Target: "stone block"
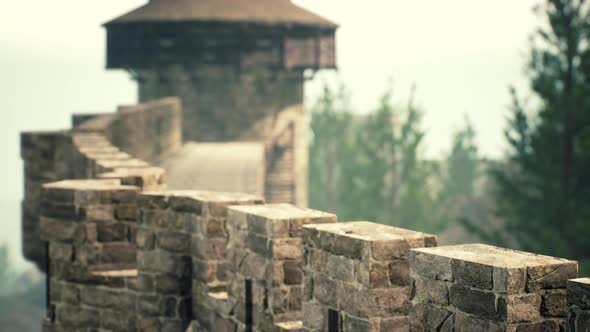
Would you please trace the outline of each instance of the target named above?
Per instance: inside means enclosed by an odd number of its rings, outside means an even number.
[[[303,275],[301,263],[300,261],[286,261],[282,264],[283,271],[284,283],[288,285],[301,285]],[[280,271],[279,274],[280,276]]]
[[[412,300],[417,303],[426,303],[444,306],[449,305],[449,286],[447,282],[428,279],[414,274],[412,288]]]
[[[161,231],[156,234],[156,246],[161,249],[177,253],[184,253],[189,254],[191,245],[191,237],[189,234],[185,233],[169,231]]]
[[[583,331],[585,332],[590,330],[590,311],[582,311],[573,316],[571,320],[570,331],[575,332],[579,331]]]
[[[565,302],[566,294],[564,289],[565,281],[571,275],[577,273],[577,262],[478,244],[469,244],[434,248],[412,249],[410,258],[413,282],[412,301],[414,306],[410,320],[417,330],[431,328],[422,322],[429,317],[440,317],[442,312],[453,312],[454,319],[444,322],[457,331],[546,331],[557,331],[564,328],[566,321]]]
[[[397,316],[395,317],[391,317],[382,319],[379,324],[379,331],[384,331],[408,332],[410,331],[409,322],[409,318],[405,316]]]
[[[482,331],[497,332],[506,332],[506,327],[501,324],[497,322],[489,321],[476,318],[460,313],[454,313],[454,319],[455,331],[460,332]]]
[[[391,285],[402,286],[411,284],[410,271],[410,267],[408,259],[397,259],[389,262],[389,280]]]
[[[567,284],[567,300],[570,305],[574,305],[583,310],[590,310],[590,278],[580,278],[578,279],[569,280]]]
[[[135,310],[128,311],[112,310],[102,310],[100,318],[102,327],[115,331],[135,331],[136,325],[136,314]]]
[[[425,238],[429,236],[429,243],[433,245],[434,237],[423,233],[367,222],[349,222],[336,224],[303,225],[303,239],[306,256],[304,287],[304,307],[309,302],[318,304],[326,310],[335,310],[339,317],[342,331],[409,331],[410,292],[411,280],[408,260],[411,248],[426,246]],[[307,319],[304,315],[304,326]],[[336,287],[336,295],[332,292]],[[308,293],[313,293],[311,299]]]
[[[183,212],[195,214],[200,215],[202,211],[203,202],[201,200],[195,199],[189,196],[183,196],[181,194],[177,195],[170,196],[169,200],[169,204],[172,209],[178,212]]]
[[[333,279],[351,283],[355,278],[355,272],[354,261],[344,256],[328,255],[327,267],[328,275]],[[385,278],[387,279],[387,275]]]
[[[56,314],[56,321],[65,327],[68,327],[74,329],[82,328],[86,328],[90,326],[100,326],[100,311],[96,309],[83,308],[76,306],[65,305],[61,305],[57,307]]]
[[[153,231],[147,229],[142,227],[143,228],[138,228],[136,238],[136,242],[138,249],[147,250],[153,250],[155,247],[155,235]]]
[[[510,323],[528,323],[537,321],[541,319],[541,298],[540,294],[532,293],[534,294],[510,295],[499,298],[497,306],[501,316],[500,315],[501,320]]]
[[[313,297],[323,304],[335,308],[338,306],[337,291],[337,283],[333,280],[321,274],[315,274],[313,278]]]
[[[140,269],[157,273],[163,273],[178,276],[188,276],[191,270],[191,265],[190,258],[184,256],[176,255],[163,251],[152,251],[148,252],[144,251],[139,251],[137,254],[137,264]]]
[[[568,304],[567,299],[567,290],[563,289],[557,289],[555,290],[545,290],[541,292],[541,315],[545,317],[566,317],[567,315]]]
[[[577,262],[572,261],[553,259],[556,261],[551,261],[548,259],[542,259],[546,256],[538,256],[541,263],[527,267],[527,281],[526,288],[528,292],[534,292],[543,289],[566,288],[568,279],[572,279],[577,277],[578,270],[578,266]]]
[[[115,207],[114,212],[114,216],[119,220],[134,221],[137,219],[138,211],[138,205],[136,204],[120,204]]]
[[[493,274],[493,287],[494,291],[503,294],[513,294],[524,293],[527,279],[526,267],[516,268],[494,267]]]
[[[303,302],[303,315],[304,319],[303,323],[304,327],[309,329],[313,331],[324,331],[327,320],[327,309],[323,306],[315,304],[308,302]]]
[[[102,242],[109,242],[124,241],[128,239],[128,225],[124,223],[120,222],[99,222],[101,223],[96,223],[97,241]]]
[[[273,259],[286,260],[301,260],[303,252],[302,244],[302,240],[299,238],[288,238],[284,239],[276,239],[269,243],[271,247],[271,251]]]
[[[355,317],[350,315],[342,314],[342,332],[369,332],[373,331],[371,328],[371,324],[369,320]]]
[[[454,281],[458,284],[470,287],[486,290],[486,289],[491,290],[493,287],[493,268],[492,266],[461,260],[451,260],[451,269],[454,277]]]
[[[414,305],[409,315],[410,325],[410,331],[453,331],[452,327],[454,316],[453,312],[441,308],[431,304],[420,303]]]
[[[39,230],[41,239],[51,242],[82,243],[86,238],[86,230],[84,225],[80,223],[48,218],[43,216],[40,219]]]
[[[128,292],[119,290],[113,290],[91,286],[84,286],[81,290],[80,295],[82,303],[89,306],[101,308],[106,308],[126,312],[133,312],[135,309],[136,301],[135,296]]]
[[[60,260],[71,261],[73,257],[73,252],[74,248],[72,244],[67,243],[51,242],[49,245],[49,256],[51,260]]]

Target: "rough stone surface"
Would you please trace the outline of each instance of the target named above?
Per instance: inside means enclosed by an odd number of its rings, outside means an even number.
[[[577,274],[577,262],[478,244],[419,249],[413,249],[410,254],[411,275],[413,280],[412,302],[413,306],[409,321],[416,331],[441,330],[447,329],[457,331],[559,331],[568,325],[565,285],[568,279]]]
[[[331,322],[339,322],[341,331],[409,331],[410,327],[408,315],[410,310],[411,283],[408,256],[411,248],[425,247],[427,242],[431,245],[435,243],[434,236],[426,234],[369,222],[349,222],[334,224],[310,225],[303,226],[304,263],[304,287],[303,291],[304,327],[314,331],[328,331],[335,326],[329,326]],[[423,297],[429,297],[434,301],[448,301],[448,291],[443,283],[444,289],[430,294],[419,294]],[[307,316],[306,308],[314,308],[314,315]]]
[[[302,225],[311,224],[336,223],[336,215],[314,210],[301,208],[288,204],[268,204],[266,205],[245,205],[230,207],[227,214],[227,228],[230,235],[228,247],[228,256],[234,257],[227,268],[232,276],[228,283],[228,292],[230,297],[235,299],[239,306],[246,306],[245,292],[247,287],[252,287],[252,292],[258,294],[253,302],[252,310],[261,314],[251,327],[256,331],[269,331],[273,328],[283,331],[294,325],[286,322],[300,321],[303,314],[302,300],[305,296],[303,290],[303,269]],[[330,263],[326,261],[336,274],[345,279],[354,277],[354,266],[343,261],[334,261]],[[326,297],[336,297],[336,285],[322,284],[322,281],[317,281],[315,291],[321,293]],[[239,326],[246,327],[245,315],[235,315]]]
[[[571,332],[586,331],[590,331],[590,278],[582,278],[578,279],[569,280],[567,284],[568,319],[570,325],[569,327]],[[556,312],[560,314],[563,312],[556,307],[562,303],[555,303],[557,302],[554,298],[547,302],[549,303],[548,310],[553,313]]]

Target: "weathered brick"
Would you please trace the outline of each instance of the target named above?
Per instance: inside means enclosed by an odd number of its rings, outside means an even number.
[[[355,277],[354,261],[344,256],[328,255],[327,270],[329,272],[329,276],[336,280],[347,282],[352,282]],[[387,279],[387,276],[384,278]]]
[[[401,286],[405,286],[409,285],[411,281],[410,274],[410,270],[409,261],[406,259],[400,259],[398,260],[394,260],[389,263],[389,280],[392,285]]]
[[[454,280],[458,284],[481,289],[493,289],[493,266],[481,264],[463,260],[455,259],[451,261],[451,267]]]
[[[541,297],[542,301],[541,306],[541,314],[546,317],[567,317],[567,291],[564,289],[558,289],[556,290],[546,290],[541,292]]]
[[[566,288],[568,279],[572,279],[577,277],[578,267],[577,262],[567,261],[561,264],[542,265],[530,267],[527,268],[527,283],[526,288],[528,292],[533,292],[542,289]]]
[[[313,284],[314,284],[313,291],[314,296],[319,302],[333,307],[337,307],[337,296],[336,298],[337,291],[336,282],[327,277],[323,276],[319,274],[314,275]]]
[[[86,233],[84,225],[79,223],[41,217],[40,220],[40,226],[39,230],[41,239],[48,241],[53,241],[73,243],[73,242],[80,243],[84,241],[86,237]]]
[[[498,298],[498,311],[501,315],[501,320],[510,323],[525,323],[538,321],[541,317],[540,313],[541,309],[541,296],[538,294],[526,294],[522,295],[508,295],[505,297]]]
[[[454,316],[452,312],[443,309],[431,304],[420,303],[413,306],[409,315],[410,323],[410,331],[445,331],[441,328],[448,322],[452,322]]]
[[[526,268],[510,268],[494,267],[493,274],[494,291],[504,294],[514,294],[523,293],[526,285]]]
[[[176,232],[166,231],[161,231],[156,234],[156,242],[158,247],[165,250],[178,253],[189,253],[191,245],[191,236],[188,234]]]
[[[97,236],[97,240],[100,242],[109,242],[122,241],[127,240],[128,236],[128,227],[126,224],[119,222],[111,222],[105,223],[101,222],[96,224]]]
[[[284,283],[288,285],[300,285],[302,281],[302,276],[303,276],[302,272],[301,261],[285,261],[282,265],[283,269]]]
[[[574,305],[578,307],[583,310],[590,310],[590,278],[582,278],[578,279],[569,280],[567,284],[567,299],[570,305]]]
[[[500,314],[496,309],[496,297],[494,293],[477,290],[455,284],[450,287],[449,293],[450,303],[462,311],[473,315],[477,317],[481,317],[486,319],[499,320],[500,318]]]
[[[418,303],[430,303],[442,306],[446,306],[449,305],[449,287],[446,282],[442,281],[437,281],[424,278],[416,274],[413,279],[413,291],[412,289],[413,298],[412,299]]]

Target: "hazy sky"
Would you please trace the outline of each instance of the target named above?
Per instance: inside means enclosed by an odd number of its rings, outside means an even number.
[[[479,148],[485,156],[500,157],[504,147],[502,131],[509,101],[508,87],[511,83],[524,91],[527,85],[523,72],[528,46],[528,36],[540,22],[530,11],[536,0],[452,0],[448,1],[428,0],[371,0],[359,1],[325,0],[298,0],[293,1],[340,24],[337,36],[339,72],[320,75],[306,86],[308,101],[316,95],[323,81],[343,81],[353,93],[353,106],[364,111],[374,107],[392,77],[397,102],[405,103],[412,84],[417,86],[417,102],[425,111],[424,124],[428,130],[426,153],[430,156],[442,156],[449,148],[452,132],[462,124],[464,115],[469,115],[477,131]],[[0,109],[3,121],[0,142],[3,154],[4,185],[0,191],[0,208],[3,225],[0,229],[0,243],[8,242],[14,252],[20,251],[20,227],[19,206],[22,195],[22,164],[19,157],[18,132],[26,130],[68,128],[70,115],[74,112],[113,111],[116,105],[133,103],[136,98],[135,85],[123,71],[105,71],[105,34],[100,24],[146,2],[135,0],[76,1],[72,0],[40,1],[20,0],[5,4],[0,12]]]

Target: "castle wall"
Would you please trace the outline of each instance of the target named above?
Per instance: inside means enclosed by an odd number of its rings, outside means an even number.
[[[434,247],[437,239],[432,235],[366,222],[337,223],[334,215],[300,208],[287,204],[263,204],[262,198],[246,194],[193,191],[165,191],[165,172],[112,145],[106,133],[95,130],[114,119],[102,117],[78,131],[23,135],[23,159],[30,161],[27,175],[33,179],[74,178],[47,184],[35,183],[26,203],[36,201],[40,222],[34,237],[40,245],[49,247],[48,315],[43,324],[43,331],[194,331],[306,332],[311,331],[566,331],[584,331],[590,328],[587,279],[567,280],[577,277],[577,262],[482,245]]]
[[[140,188],[120,185],[119,180],[67,180],[43,186],[40,232],[41,239],[48,242],[50,261],[48,275],[48,314],[44,324],[44,331],[68,331],[81,330],[91,326],[108,330],[125,331],[135,326],[136,293],[131,281],[136,272],[125,270],[134,268],[136,256],[133,234],[135,214],[126,212],[136,210],[135,201]],[[113,275],[111,270],[118,270]]]
[[[46,271],[46,251],[44,243],[39,238],[39,216],[41,188],[43,184],[66,179],[92,179],[103,173],[118,173],[102,175],[103,177],[122,179],[125,184],[137,185],[146,189],[162,189],[164,184],[164,171],[134,157],[138,155],[154,160],[158,160],[181,146],[180,104],[177,98],[169,98],[164,100],[121,110],[117,116],[108,114],[92,117],[71,131],[39,132],[27,132],[21,134],[21,156],[24,165],[25,187],[22,205],[22,219],[23,253],[26,258],[36,263],[41,270]],[[111,140],[115,141],[133,156],[112,145]]]
[[[412,331],[429,331],[435,329],[445,331],[565,331],[567,326],[566,286],[568,279],[577,277],[577,262],[478,244],[463,245],[413,250],[410,256],[410,263],[414,289],[412,301],[413,306],[410,318]]]
[[[569,327],[571,332],[577,332],[590,330],[590,278],[581,278],[579,279],[569,280],[567,284],[567,302],[569,306],[569,313],[568,317],[569,321]],[[552,302],[553,306],[561,310],[563,298],[558,298],[557,301]]]
[[[78,116],[73,118],[73,123],[81,123],[73,129],[78,132],[93,132],[102,134],[115,146],[121,150],[130,154],[134,157],[156,165],[164,158],[182,147],[182,107],[179,98],[169,97],[132,106],[120,106],[115,114],[93,115],[88,117]]]
[[[303,331],[381,332],[392,331],[409,331],[410,289],[412,284],[410,278],[408,256],[410,249],[436,246],[436,236],[368,222],[349,222],[324,225],[308,225],[303,228],[303,245],[306,263],[304,268]]]
[[[235,206],[230,208],[228,213],[227,228],[230,238],[227,248],[228,254],[228,296],[233,299],[234,321],[239,330],[264,331],[278,330],[285,326],[300,326],[302,318],[303,268],[302,237],[302,225],[310,224],[336,223],[336,215],[323,212],[299,208],[289,204],[269,204],[254,206]]]

